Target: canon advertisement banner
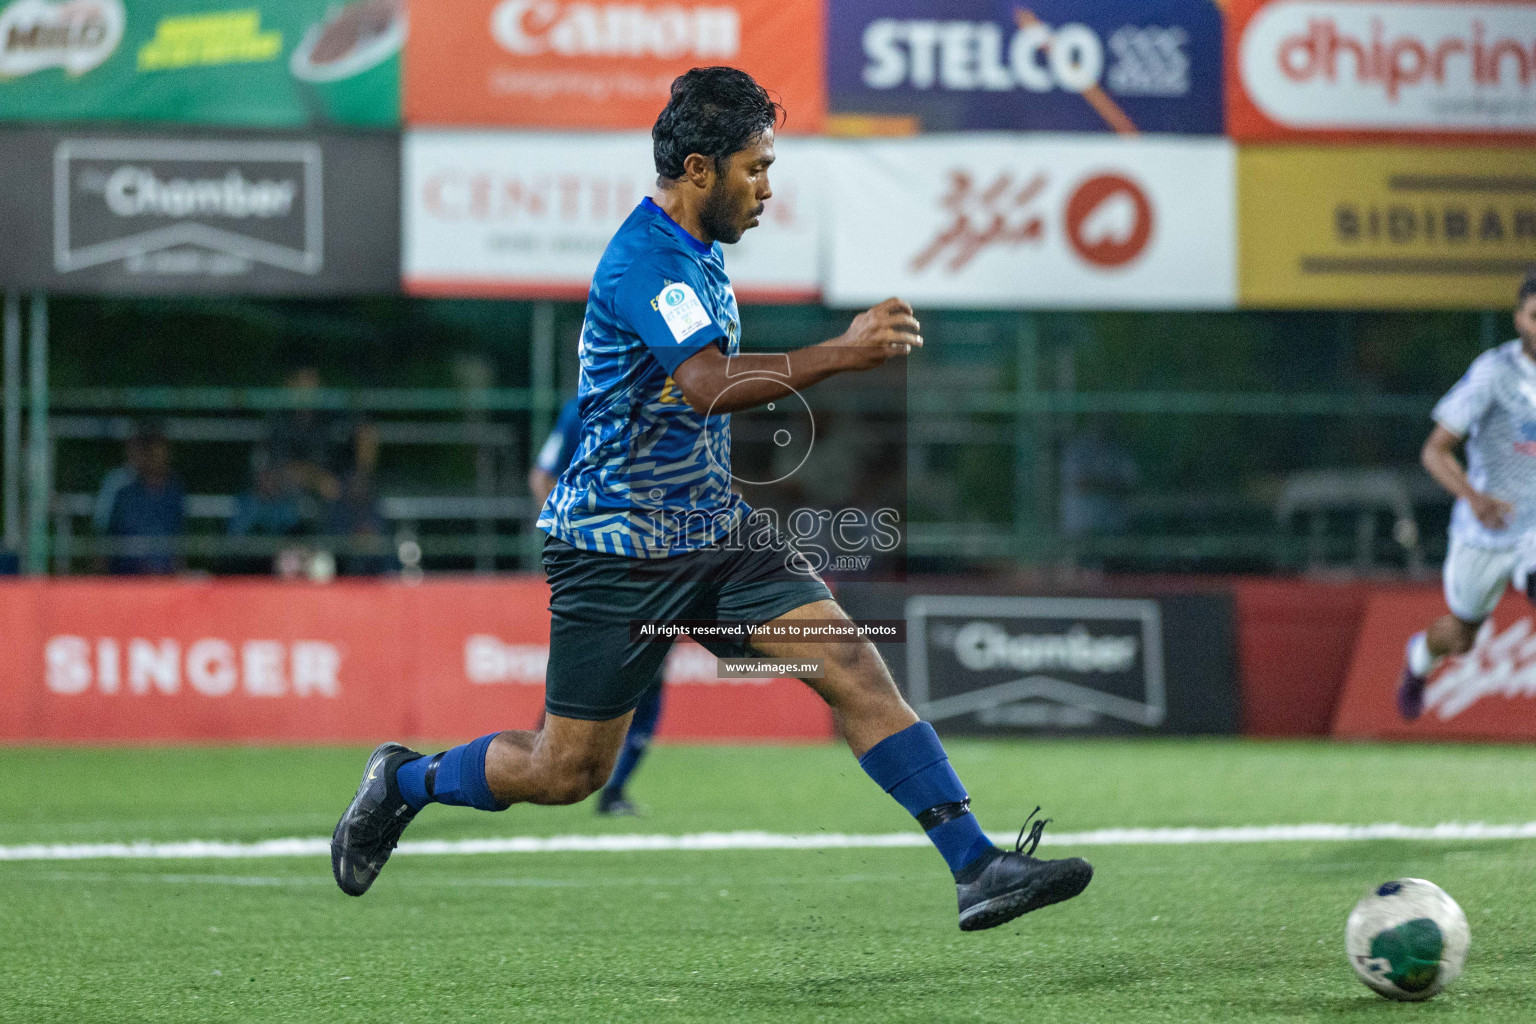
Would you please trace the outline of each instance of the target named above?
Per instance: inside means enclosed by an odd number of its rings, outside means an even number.
[[[611,238],[642,198],[654,191],[656,177],[649,134],[527,134],[415,131],[404,140],[404,274],[407,289],[414,294],[585,298],[591,275]],[[726,267],[742,300],[787,301],[815,299],[819,291],[819,226],[817,184],[825,175],[818,141],[780,138],[772,174],[773,192],[759,226],[748,231],[739,243],[725,247]]]
[[[1215,139],[1129,139],[1010,134],[989,137],[937,135],[897,140],[847,140],[831,149],[822,178],[831,189],[827,301],[842,306],[866,305],[896,293],[920,306],[1015,308],[1226,308],[1235,303],[1234,157],[1231,145]]]
[[[1231,599],[1216,595],[1185,595],[1138,598],[925,594],[907,598],[906,692],[915,710],[942,731],[973,734],[1032,732],[1138,734],[1161,733],[1229,733],[1237,731]]]
[[[829,5],[829,103],[835,129],[857,132],[863,115],[896,120],[895,126],[929,131],[1011,129],[1222,134],[1222,75],[1222,16],[1209,0],[1034,0],[1026,5],[995,0],[952,0],[940,7],[924,0],[837,0]]]
[[[671,81],[693,67],[726,65],[743,69],[776,94],[788,112],[787,130],[809,134],[821,130],[825,112],[823,0],[681,0],[636,3],[616,0],[410,0],[411,32],[406,51],[404,97],[406,121],[417,124],[596,129],[649,129],[668,100]]]
[[[341,583],[320,587],[260,581],[178,582],[10,582],[0,589],[0,742],[191,741],[372,743],[384,738],[462,739],[502,728],[532,728],[542,710],[549,635],[548,589],[540,578],[419,584]],[[666,666],[667,701],[659,735],[691,739],[824,740],[833,734],[827,705],[797,679],[719,679],[716,658],[688,641],[675,645]]]
[[[200,136],[73,133],[44,130],[0,131],[0,178],[8,183],[0,207],[8,244],[0,248],[0,285],[60,292],[132,294],[214,293],[300,295],[391,293],[399,288],[398,139],[382,136]]]
[[[1355,0],[1234,0],[1228,7],[1228,113],[1230,134],[1236,139],[1445,137],[1462,139],[1536,135],[1536,7],[1527,2],[1461,2],[1457,0],[1401,0],[1392,3]]]
[[[313,125],[394,126],[399,122],[400,55],[406,33],[404,0],[247,0],[215,10],[191,10],[186,0],[0,0],[0,119],[188,122],[263,127],[300,127]]]
[[[1444,599],[1437,586],[1378,593],[1370,598],[1355,649],[1355,655],[1334,722],[1334,736],[1353,739],[1452,740],[1491,740],[1529,742],[1536,740],[1536,615],[1524,597],[1511,592],[1479,632],[1473,650],[1463,657],[1450,659],[1431,678],[1425,692],[1425,711],[1415,722],[1404,721],[1397,712],[1395,694],[1403,666],[1403,652],[1409,638],[1445,613]]]

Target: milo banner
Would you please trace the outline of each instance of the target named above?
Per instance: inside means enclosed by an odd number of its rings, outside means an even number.
[[[0,129],[0,236],[0,287],[70,293],[328,295],[385,294],[399,289],[399,142],[395,134],[357,134],[61,131],[54,129]]]
[[[0,0],[0,120],[129,120],[279,127],[332,124],[389,127],[399,122],[400,54],[406,33],[404,0],[232,0]]]

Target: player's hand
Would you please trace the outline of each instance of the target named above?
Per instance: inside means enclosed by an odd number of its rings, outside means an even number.
[[[1476,518],[1486,527],[1491,530],[1503,530],[1514,512],[1514,507],[1512,503],[1487,494],[1477,493],[1468,498],[1468,502]]]
[[[898,355],[906,355],[923,345],[919,324],[909,304],[898,298],[891,298],[856,316],[847,331],[834,342],[837,346],[852,349],[857,369],[873,368]]]

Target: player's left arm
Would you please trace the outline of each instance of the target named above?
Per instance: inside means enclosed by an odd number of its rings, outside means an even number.
[[[713,346],[698,351],[676,367],[671,373],[689,406],[699,412],[721,414],[750,409],[811,386],[836,374],[876,368],[893,357],[906,355],[923,345],[919,324],[909,304],[893,297],[856,317],[847,332],[837,338],[788,353],[786,374],[786,353],[728,356]]]

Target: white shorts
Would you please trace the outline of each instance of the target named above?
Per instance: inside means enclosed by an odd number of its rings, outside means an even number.
[[[1446,603],[1451,613],[1464,622],[1475,624],[1487,619],[1498,605],[1518,568],[1522,568],[1522,548],[1493,549],[1474,546],[1452,538],[1443,570],[1443,581]]]

